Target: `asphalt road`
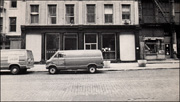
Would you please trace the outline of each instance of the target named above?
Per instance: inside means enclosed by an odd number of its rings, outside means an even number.
[[[125,71],[99,71],[94,74],[90,74],[87,72],[62,72],[58,74],[54,75],[50,75],[45,71],[30,71],[26,74],[16,75],[12,75],[8,72],[1,72],[1,101],[179,101],[179,69],[160,69],[158,70],[147,70]]]

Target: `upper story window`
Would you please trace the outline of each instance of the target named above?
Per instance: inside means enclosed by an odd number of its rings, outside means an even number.
[[[95,23],[95,5],[89,5],[88,3],[87,8],[87,22],[90,23]]]
[[[10,32],[16,32],[16,17],[11,17],[9,18],[10,22]]]
[[[3,18],[1,16],[0,18],[0,32],[2,32],[3,22]]]
[[[33,5],[29,6],[31,7],[31,15],[30,13],[31,19],[31,23],[39,23],[39,5]]]
[[[56,14],[57,16],[56,11],[56,5],[48,5],[49,12],[48,13],[48,20],[49,24],[56,24]]]
[[[104,7],[104,11],[105,15],[104,13],[105,23],[113,23],[113,5],[111,4],[105,4]]]
[[[11,6],[12,8],[16,8],[17,6],[17,0],[11,0]]]
[[[130,5],[122,5],[122,20],[130,20]]]
[[[66,18],[66,24],[74,24],[74,5],[66,5],[66,16],[65,14]]]

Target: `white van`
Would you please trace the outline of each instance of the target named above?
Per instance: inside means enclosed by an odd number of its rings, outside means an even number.
[[[63,51],[57,51],[50,59],[46,61],[46,69],[49,69],[49,73],[52,74],[58,73],[56,72],[59,70],[79,70],[83,69],[87,70],[91,73],[95,73],[97,68],[103,68],[103,61],[102,52],[99,50],[65,50]]]
[[[21,72],[24,73],[28,70],[27,69],[33,68],[32,67],[34,66],[34,60],[33,55],[31,50],[19,49],[3,49],[1,50],[0,51],[1,56],[0,63],[0,70],[10,70],[12,74],[17,74]]]

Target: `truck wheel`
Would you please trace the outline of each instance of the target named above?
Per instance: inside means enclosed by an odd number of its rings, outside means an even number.
[[[17,66],[11,66],[11,73],[14,75],[19,74],[20,70],[21,69]]]
[[[94,66],[90,66],[88,70],[89,70],[90,73],[95,73],[96,71],[96,67]]]
[[[50,67],[49,70],[49,74],[56,74],[57,72],[57,68],[55,67]]]

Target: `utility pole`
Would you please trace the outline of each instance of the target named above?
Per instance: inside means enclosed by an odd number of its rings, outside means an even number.
[[[175,19],[174,21],[175,15],[175,11],[174,7],[175,9],[174,4],[174,0],[170,0],[170,9],[171,7],[170,12],[170,23],[171,31],[170,31],[172,35],[172,57],[175,59],[177,59],[177,40],[175,28]]]

